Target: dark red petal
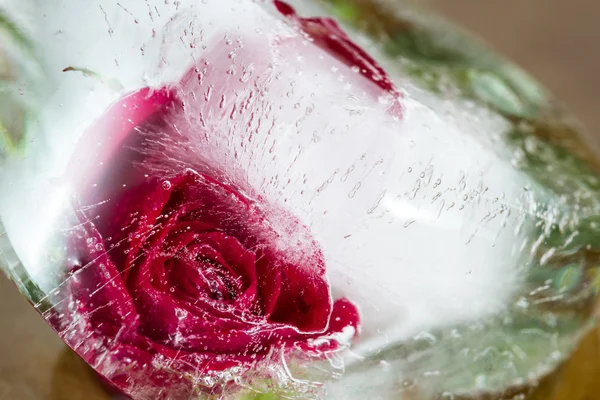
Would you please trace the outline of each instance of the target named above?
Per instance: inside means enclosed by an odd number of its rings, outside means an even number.
[[[75,186],[79,196],[79,200],[87,216],[95,221],[97,228],[105,240],[107,247],[120,242],[129,233],[120,230],[128,225],[131,210],[137,210],[138,205],[149,199],[138,196],[139,191],[130,191],[132,185],[138,185],[143,178],[143,172],[133,167],[133,162],[142,156],[139,150],[141,136],[134,130],[141,122],[162,119],[163,114],[173,107],[174,96],[169,89],[153,89],[145,88],[127,96],[115,104],[86,131],[81,138],[71,159],[66,178]],[[115,263],[121,266],[123,255],[121,251],[113,251],[110,256],[116,256]]]
[[[123,277],[130,288],[129,279],[129,275],[132,268],[146,262],[150,262],[157,257],[161,257],[164,249],[164,245],[173,228],[177,226],[177,222],[180,215],[187,211],[183,207],[167,216],[158,214],[157,210],[144,210],[144,212],[137,212],[136,215],[137,222],[128,224],[126,228],[131,228],[127,238],[128,251],[126,255],[126,260],[121,264]],[[155,204],[160,204],[164,199],[159,198]],[[178,243],[171,243],[176,246]],[[169,255],[173,252],[167,252]]]
[[[398,94],[397,89],[383,68],[368,54],[361,48],[352,42],[346,34],[333,19],[324,17],[310,18],[303,18],[299,16],[291,6],[284,2],[279,0],[275,0],[274,3],[279,12],[286,17],[297,23],[302,30],[308,34],[313,39],[314,43],[345,64],[351,67],[358,67],[360,74],[384,90],[393,94]]]
[[[91,207],[85,212],[97,222],[98,230],[101,234],[107,247],[111,248],[110,257],[124,275],[124,279],[127,280],[127,270],[133,260],[139,257],[141,248],[156,227],[165,222],[165,218],[159,218],[162,210],[170,196],[170,192],[162,188],[159,181],[154,180],[144,182],[125,190],[121,187],[122,192],[101,202],[98,206]]]
[[[177,209],[184,205],[189,212],[181,222],[189,220],[202,222],[208,224],[237,238],[246,247],[250,247],[243,241],[250,238],[250,232],[247,227],[255,227],[259,221],[256,220],[256,214],[253,210],[250,201],[238,191],[231,187],[225,185],[206,175],[196,173],[192,171],[188,171],[177,177],[173,195],[166,207],[168,209]]]
[[[215,244],[199,241],[187,247],[184,251],[187,259],[185,263],[188,266],[195,269],[197,274],[202,277],[201,293],[214,299],[227,301],[235,298],[241,293],[243,284],[240,277],[227,263],[220,253]]]
[[[330,316],[332,303],[328,284],[324,277],[316,272],[321,269],[314,266],[324,263],[322,259],[315,257],[307,256],[296,264],[288,264],[282,254],[271,258],[272,265],[281,271],[281,286],[277,302],[269,320],[292,325],[305,332],[321,332],[325,330]]]
[[[160,260],[154,263],[163,263],[166,275],[165,285],[158,287],[153,283],[154,287],[165,292],[174,287],[173,295],[185,300],[192,302],[208,290],[205,279],[199,272],[196,264],[184,260],[168,258],[165,260]]]
[[[108,257],[109,253],[102,243],[102,239],[91,222],[86,222],[73,229],[80,231],[78,235],[73,233],[72,238],[78,242],[71,247],[73,251],[72,257],[79,260],[81,267],[73,269],[73,274],[70,278],[71,282],[71,293],[79,299],[85,310],[91,315],[92,320],[105,321],[116,324],[131,323],[135,316],[131,299],[126,290],[124,283],[119,274],[117,269]]]
[[[148,285],[141,285],[131,292],[137,310],[140,316],[140,333],[149,338],[160,343],[167,343],[173,340],[178,330],[179,320],[176,314],[173,299]]]
[[[282,284],[281,279],[281,272],[278,265],[272,261],[270,252],[264,251],[260,251],[257,255],[256,267],[257,273],[257,290],[262,303],[262,314],[269,319],[277,303],[280,293]]]
[[[247,310],[255,313],[256,297],[256,276],[255,257],[253,253],[243,248],[238,240],[221,232],[213,232],[202,234],[183,234],[187,243],[192,237],[195,242],[184,250],[182,254],[175,254],[171,262],[172,266],[168,268],[170,280],[174,287],[190,296],[194,293],[196,298],[215,289],[211,285],[222,285],[227,282],[227,288],[221,286],[220,290],[229,291],[236,289],[234,293],[224,296],[224,300],[231,299],[232,294],[239,311]],[[207,267],[197,260],[198,256],[212,261],[228,274],[222,278],[209,276],[202,269]],[[175,249],[179,250],[176,246],[167,244],[167,251]],[[183,259],[187,253],[188,260]]]
[[[197,236],[199,241],[210,240],[214,248],[220,255],[223,259],[225,264],[229,267],[234,274],[242,277],[246,288],[254,288],[253,291],[256,292],[256,270],[255,255],[244,247],[236,237],[220,232],[212,232]]]
[[[186,351],[206,352],[228,354],[237,354],[247,350],[252,340],[253,325],[238,319],[232,319],[213,315],[210,307],[200,312],[193,313],[188,311],[188,305],[178,300],[175,296],[157,291],[151,287],[140,287],[132,293],[133,298],[140,316],[140,334],[152,340],[174,349],[182,349]]]
[[[84,341],[90,337],[109,338],[119,334],[125,325],[135,330],[137,313],[130,297],[116,267],[109,258],[101,238],[93,224],[80,213],[79,215],[81,223],[68,232],[69,238],[69,258],[76,265],[70,265],[71,273],[57,289],[65,294],[61,294],[62,300],[45,314],[66,343],[77,351],[88,362],[92,364],[102,355],[104,343],[100,346],[91,346]]]
[[[174,224],[167,239],[170,242],[169,246],[176,246],[186,245],[192,241],[199,234],[209,232],[214,230],[216,226],[200,221],[185,221],[185,215],[178,218],[178,222]]]
[[[354,304],[345,298],[335,300],[334,302],[328,329],[328,333],[342,332],[345,328],[350,326],[355,330],[355,336],[358,332],[358,328],[360,317],[358,310]]]

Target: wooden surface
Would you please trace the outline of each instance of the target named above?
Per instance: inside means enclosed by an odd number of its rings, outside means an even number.
[[[600,2],[593,0],[420,0],[478,34],[499,50],[522,65],[555,93],[588,127],[591,133],[600,138],[600,27],[597,22],[600,18]],[[107,399],[88,370],[66,347],[2,275],[0,279],[0,317],[2,321],[0,332],[0,400],[96,400]],[[600,400],[600,334],[594,332],[583,341],[578,353],[555,376],[542,383],[533,396],[537,400]]]

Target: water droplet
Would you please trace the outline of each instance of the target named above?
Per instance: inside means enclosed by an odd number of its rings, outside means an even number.
[[[421,332],[414,336],[413,339],[417,341],[423,341],[431,345],[433,345],[437,343],[437,337],[430,333],[425,331],[421,331]]]
[[[162,182],[162,188],[166,190],[169,190],[170,189],[172,185],[170,181],[166,180]]]
[[[415,386],[415,382],[411,379],[406,379],[402,381],[401,385],[402,389],[406,390],[414,387]]]
[[[243,67],[242,71],[242,75],[240,78],[240,82],[244,83],[248,82],[248,81],[252,75],[252,74],[254,70],[254,65],[252,64],[248,65],[250,66],[244,67]]]
[[[360,188],[362,184],[360,183],[362,182],[358,182],[353,188],[349,194],[348,195],[349,198],[353,198],[356,194],[357,192]]]

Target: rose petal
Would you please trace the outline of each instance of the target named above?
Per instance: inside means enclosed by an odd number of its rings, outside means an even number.
[[[353,327],[355,335],[358,333],[358,327],[360,318],[358,310],[356,306],[346,298],[340,298],[334,302],[327,333],[333,333],[342,332],[347,327]]]
[[[228,301],[233,299],[239,295],[241,287],[240,276],[227,263],[220,253],[217,243],[208,243],[200,237],[197,242],[187,247],[185,251],[191,259],[186,264],[195,268],[198,274],[203,277],[203,282],[202,287],[204,294],[210,297],[217,296],[216,300],[221,301]]]
[[[207,239],[212,241],[213,246],[233,273],[242,277],[246,291],[256,292],[256,266],[255,255],[250,251],[243,247],[239,240],[235,237],[219,232],[214,232],[198,236],[199,241]]]
[[[273,258],[271,262],[281,270],[281,288],[276,305],[270,317],[271,320],[292,325],[305,332],[323,332],[327,326],[331,311],[331,297],[327,281],[321,276],[313,276],[310,270],[304,270],[302,265],[287,265],[281,260]],[[315,262],[322,262],[322,260],[311,259]]]
[[[140,334],[152,340],[175,349],[180,349],[188,351],[207,352],[222,354],[240,354],[247,350],[252,342],[251,331],[247,323],[239,320],[225,318],[221,315],[215,316],[210,312],[210,308],[205,309],[203,313],[194,313],[188,312],[189,307],[169,294],[159,292],[150,287],[139,287],[132,295],[138,312],[140,316]]]
[[[270,253],[263,251],[259,251],[257,254],[256,266],[257,274],[257,290],[259,295],[262,300],[262,312],[265,317],[270,317],[277,303],[278,298],[280,294],[282,285],[281,278],[281,272],[276,264],[271,261]]]
[[[89,314],[93,320],[111,323],[118,325],[122,323],[132,323],[134,314],[130,296],[127,293],[124,283],[115,266],[108,257],[109,252],[105,249],[100,236],[91,222],[87,221],[74,228],[79,232],[71,236],[76,242],[71,245],[72,257],[78,260],[80,267],[73,269],[71,291],[80,301],[81,310]]]
[[[82,186],[90,188],[93,181],[99,177],[95,174],[100,171],[97,167],[98,163],[108,163],[112,158],[116,150],[121,148],[123,143],[129,137],[132,130],[142,124],[142,122],[153,116],[157,115],[157,110],[170,106],[174,98],[173,93],[168,89],[164,88],[156,90],[149,88],[143,88],[126,96],[109,108],[82,136],[77,146],[77,150],[67,169],[70,179]]]
[[[283,15],[296,23],[301,29],[312,37],[314,43],[331,55],[348,66],[358,68],[359,73],[384,90],[391,94],[398,95],[397,89],[383,68],[368,54],[358,46],[352,42],[345,32],[340,28],[336,21],[330,18],[302,18],[295,12],[294,8],[282,1],[275,0],[274,3],[278,11]]]

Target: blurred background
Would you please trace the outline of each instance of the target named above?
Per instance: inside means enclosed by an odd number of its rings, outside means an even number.
[[[572,112],[581,119],[591,132],[600,140],[600,45],[600,27],[598,23],[600,16],[600,2],[591,0],[417,0],[484,39],[490,46],[514,61],[529,72],[553,92],[559,100],[563,101]]]
[[[600,141],[600,27],[600,1],[589,0],[418,0],[422,3],[483,38],[490,45],[522,66],[552,91],[587,127],[591,134]],[[0,278],[0,318],[2,322],[0,332],[0,400],[85,400],[108,399],[90,372],[78,358],[68,351],[59,339],[2,274]],[[600,352],[598,331],[586,338],[572,360],[553,377],[545,382],[532,394],[532,398],[543,400],[600,400],[600,384],[595,382],[600,374]],[[506,399],[520,398],[508,393]]]

